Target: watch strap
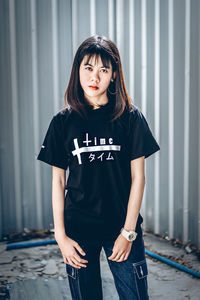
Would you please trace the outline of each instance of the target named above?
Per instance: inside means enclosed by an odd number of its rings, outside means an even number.
[[[138,234],[134,231],[128,231],[123,228],[120,230],[120,233],[129,241],[134,241],[136,239],[137,235]]]

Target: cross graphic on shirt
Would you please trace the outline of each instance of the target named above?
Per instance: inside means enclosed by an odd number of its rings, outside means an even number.
[[[104,138],[100,138],[100,144],[102,145],[97,145],[97,139],[95,136],[94,141],[95,146],[88,146],[90,142],[91,144],[93,140],[89,140],[88,135],[88,133],[86,133],[86,140],[82,142],[85,143],[86,143],[87,146],[83,147],[79,147],[78,140],[77,138],[73,140],[74,142],[75,149],[76,150],[72,151],[73,156],[77,156],[79,164],[82,164],[81,155],[81,153],[87,152],[104,151],[109,151],[111,150],[120,151],[121,147],[120,145],[113,145],[113,139],[111,138],[108,139],[109,143],[109,145],[105,145],[106,143],[106,139]]]

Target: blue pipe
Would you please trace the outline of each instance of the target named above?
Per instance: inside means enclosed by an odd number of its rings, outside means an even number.
[[[56,240],[49,240],[45,241],[32,242],[18,243],[8,244],[6,250],[18,249],[23,248],[33,247],[37,246],[41,246],[51,244],[57,244]]]
[[[198,278],[200,278],[200,272],[193,270],[185,266],[175,262],[162,256],[150,251],[146,249],[145,248],[145,253],[150,256],[159,260],[167,264],[180,270],[188,273]]]
[[[194,270],[175,262],[162,256],[150,251],[146,249],[145,248],[145,253],[151,257],[161,261],[167,264],[180,270],[181,271],[183,271],[198,278],[200,278],[200,272]],[[8,244],[6,248],[6,250],[18,249],[23,248],[33,247],[37,246],[41,246],[51,244],[57,244],[56,240],[46,240],[48,241],[29,242],[24,243],[20,243]]]

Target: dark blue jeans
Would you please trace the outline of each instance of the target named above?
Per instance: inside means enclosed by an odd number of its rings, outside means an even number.
[[[66,270],[68,277],[72,300],[102,300],[103,298],[102,286],[100,268],[100,253],[103,246],[110,269],[114,279],[115,286],[119,296],[119,300],[149,300],[147,278],[148,273],[147,264],[145,256],[145,252],[144,243],[141,230],[136,239],[132,244],[131,250],[127,260],[120,262],[109,260],[108,258],[112,253],[113,246],[115,241],[108,241],[100,243],[81,243],[77,241],[87,255],[83,256],[78,252],[81,258],[88,260],[87,267],[76,268],[66,263]]]

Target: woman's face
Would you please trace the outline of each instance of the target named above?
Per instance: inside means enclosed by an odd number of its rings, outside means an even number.
[[[86,64],[87,60],[87,56],[85,56],[82,61],[80,67],[79,72],[80,82],[82,89],[83,89],[85,98],[92,104],[102,104],[107,103],[108,100],[107,95],[107,89],[110,83],[112,77],[112,65],[110,64],[107,66],[103,66],[102,61],[100,56],[97,57],[95,63],[95,56],[92,56],[88,64]],[[114,77],[116,75],[114,74],[113,74]]]

